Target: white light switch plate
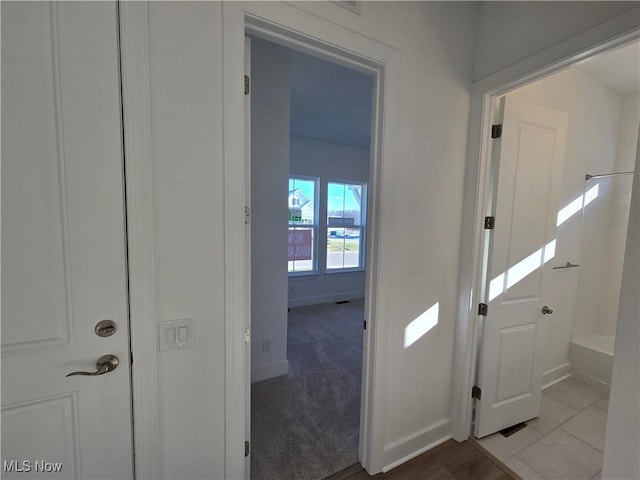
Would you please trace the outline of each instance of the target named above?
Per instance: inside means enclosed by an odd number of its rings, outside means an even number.
[[[164,351],[182,348],[192,348],[194,345],[194,318],[186,318],[166,321],[158,322],[158,336],[159,350]]]

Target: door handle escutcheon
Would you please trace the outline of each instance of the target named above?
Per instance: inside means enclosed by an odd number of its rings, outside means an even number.
[[[542,307],[541,312],[543,314],[553,314],[553,310],[548,307],[546,305]]]
[[[78,371],[67,374],[66,377],[78,375],[89,376],[93,376],[102,375],[110,372],[116,369],[119,364],[119,360],[117,356],[113,355],[106,355],[99,358],[96,363],[96,371],[92,372]]]

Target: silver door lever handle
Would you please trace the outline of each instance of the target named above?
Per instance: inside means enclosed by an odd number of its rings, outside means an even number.
[[[114,355],[106,355],[101,357],[97,360],[96,365],[97,371],[93,372],[78,371],[67,374],[66,377],[78,375],[89,376],[93,376],[102,375],[110,372],[114,370],[118,367],[119,363],[118,357]]]
[[[548,307],[546,305],[542,307],[541,313],[544,314],[553,314],[553,310]]]

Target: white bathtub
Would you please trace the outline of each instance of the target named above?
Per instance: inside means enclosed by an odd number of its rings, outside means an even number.
[[[605,391],[609,390],[611,379],[611,373],[613,365],[613,357],[615,338],[612,336],[593,335],[574,338],[570,347],[571,375],[577,379]]]

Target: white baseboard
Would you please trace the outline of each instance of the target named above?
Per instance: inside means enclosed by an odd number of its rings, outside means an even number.
[[[427,451],[443,443],[451,438],[451,418],[446,418],[414,433],[393,442],[384,447],[384,466],[382,470],[385,473]]]
[[[610,392],[610,384],[606,382],[583,371],[574,371],[572,375],[575,379],[587,384],[599,390],[606,392]]]
[[[284,360],[284,361],[252,367],[251,376],[251,383],[253,383],[275,377],[287,374],[288,372],[288,360]]]
[[[558,366],[543,373],[542,390],[546,389],[559,382],[571,376],[570,373],[571,367],[571,363],[565,363]]]
[[[352,291],[350,292],[341,292],[333,294],[300,298],[290,298],[288,302],[289,308],[326,303],[332,303],[334,302],[364,298],[366,292],[362,291]]]

